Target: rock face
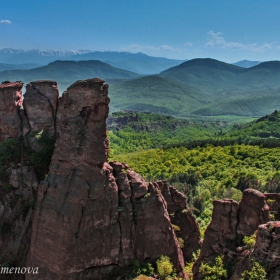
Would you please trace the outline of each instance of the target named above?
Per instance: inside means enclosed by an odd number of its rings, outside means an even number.
[[[124,164],[113,162],[109,164],[106,162],[109,150],[107,137],[106,120],[108,113],[108,87],[101,79],[92,79],[84,81],[79,81],[69,87],[60,100],[56,117],[56,125],[57,139],[47,180],[40,183],[38,191],[38,198],[35,211],[32,229],[31,245],[28,257],[27,265],[33,267],[39,267],[41,279],[104,279],[106,273],[117,267],[125,266],[135,260],[144,261],[154,261],[162,255],[168,255],[181,276],[186,278],[183,271],[184,263],[184,257],[168,213],[168,205],[158,185],[145,182],[143,178]],[[176,211],[186,209],[185,198],[173,189],[170,189],[170,198],[174,199],[172,206]],[[187,233],[191,236],[192,232],[199,233],[198,227],[190,213],[186,211],[184,219],[189,222],[182,232],[186,239]],[[33,279],[31,275],[26,275],[27,279]]]
[[[49,87],[57,83],[48,81],[30,83],[40,89],[40,93],[38,90],[32,94],[33,98],[32,103],[28,92],[24,102],[28,113],[27,117],[25,109],[21,109],[23,102],[22,91],[23,83],[19,82],[12,83],[8,82],[0,85],[0,143],[5,142],[3,147],[9,147],[6,154],[1,155],[0,190],[0,253],[2,265],[19,266],[25,266],[30,243],[32,215],[37,194],[38,180],[37,175],[34,170],[29,161],[32,150],[30,132],[37,132],[42,127],[38,127],[31,126],[29,120],[42,123],[48,123],[48,114],[50,105],[46,106],[44,104],[37,102],[44,93],[51,100],[54,111],[58,101],[58,94],[49,94],[50,90]],[[52,131],[52,136],[54,136],[54,123],[52,118],[52,127],[47,128],[46,132]],[[10,160],[3,161],[3,156]],[[1,153],[6,153],[4,148]],[[29,109],[33,107],[37,110]],[[6,138],[15,138],[9,140]],[[37,145],[37,148],[42,148]]]
[[[172,186],[168,186],[167,181],[156,182],[164,198],[167,203],[167,207],[169,215],[177,237],[181,239],[181,245],[185,261],[192,261],[192,253],[197,251],[201,247],[200,240],[200,233],[198,224],[194,216],[191,212],[189,208],[186,203],[186,197]]]
[[[265,224],[259,225],[257,232],[255,245],[253,249],[244,251],[238,256],[236,264],[234,268],[230,280],[240,280],[242,273],[246,270],[251,270],[254,262],[257,262],[264,267],[267,272],[267,280],[280,280],[280,248],[279,244],[280,236],[280,221],[273,221]]]
[[[256,243],[252,255],[252,259],[257,261],[265,267],[267,271],[269,271],[268,275],[268,279],[275,280],[280,279],[280,248],[279,244],[280,238],[280,221],[270,222],[259,226],[256,239]]]
[[[1,230],[0,235],[0,242],[1,262],[11,265],[17,264],[24,265],[30,242],[30,228],[32,215],[33,211],[32,207],[35,202],[35,194],[38,183],[34,170],[29,166],[21,166],[20,164],[17,166],[9,167],[6,172],[8,178],[6,182],[1,179],[0,186],[0,226]]]
[[[248,189],[243,192],[242,200],[239,205],[236,201],[225,199],[227,200],[215,200],[213,203],[214,207],[212,216],[212,220],[210,224],[206,229],[205,236],[200,255],[193,268],[195,279],[202,279],[199,268],[202,262],[214,265],[216,256],[223,256],[225,267],[232,267],[228,272],[230,279],[235,280],[240,279],[242,272],[250,268],[249,261],[252,256],[251,252],[246,247],[240,247],[244,236],[250,236],[258,229],[260,225],[268,223],[270,219],[269,214],[269,208],[266,202],[266,196],[257,190],[252,189]]]
[[[119,191],[119,217],[121,233],[121,253],[120,258],[121,264],[128,264],[135,260],[145,261],[146,260],[155,261],[159,256],[164,255],[170,256],[172,262],[179,273],[184,266],[184,261],[183,254],[174,231],[168,214],[167,205],[158,184],[146,183],[140,175],[130,169],[127,165],[115,162],[111,162]]]
[[[205,237],[202,246],[201,253],[193,268],[194,272],[194,279],[202,279],[202,278],[199,272],[199,268],[202,262],[214,265],[216,256],[225,256],[225,262],[229,263],[233,261],[236,256],[236,228],[238,221],[238,217],[237,213],[238,209],[238,203],[233,200],[226,199],[224,200],[213,200],[213,207],[212,220],[205,232]]]
[[[12,83],[8,82],[0,85],[0,143],[5,139],[10,138],[16,138],[20,136],[21,132],[21,119],[19,111],[22,105],[22,91],[23,83],[19,82],[14,82]]]
[[[264,224],[270,220],[269,215],[269,207],[266,201],[266,196],[262,193],[256,190],[252,189],[248,189],[243,192],[243,196],[241,201],[239,205],[239,222],[237,228],[237,234],[244,236],[249,236],[253,234],[257,229],[260,224]]]
[[[24,96],[23,106],[30,126],[30,134],[38,132],[43,131],[47,132],[48,136],[54,136],[55,132],[55,123],[59,94],[56,82],[52,81],[38,81],[29,83],[26,87],[26,92]]]

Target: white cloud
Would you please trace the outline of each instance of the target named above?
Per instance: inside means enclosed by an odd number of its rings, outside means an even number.
[[[267,43],[265,43],[259,46],[255,44],[257,46],[254,46],[254,48],[252,50],[263,52],[267,50],[272,49],[274,45],[274,43],[269,43],[271,44]]]
[[[211,47],[228,48],[234,50],[248,50],[260,52],[263,52],[269,49],[273,48],[274,43],[266,43],[259,45],[255,43],[253,44],[245,44],[237,42],[227,42],[222,35],[224,34],[220,32],[216,33],[210,30],[207,34],[209,35],[208,42],[207,40],[206,46]]]
[[[9,20],[0,20],[0,24],[10,24],[13,23]]]
[[[186,42],[184,45],[188,47],[190,47],[194,45],[190,42]]]
[[[244,49],[247,47],[244,44],[236,42],[226,42],[224,38],[222,37],[222,33],[220,32],[214,33],[216,32],[210,31],[207,33],[209,36],[209,38],[206,44],[206,46],[215,47],[225,48],[238,49]]]
[[[160,48],[161,50],[166,51],[171,51],[176,50],[172,47],[167,45],[162,45]]]

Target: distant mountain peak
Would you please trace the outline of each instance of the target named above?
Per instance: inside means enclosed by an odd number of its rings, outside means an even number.
[[[198,67],[211,68],[213,69],[226,71],[233,72],[238,72],[243,69],[242,68],[238,66],[237,66],[211,58],[195,58],[182,63],[179,65],[168,69],[162,72],[161,74],[166,74],[173,71],[181,70],[189,68]]]
[[[257,65],[263,62],[259,61],[255,61],[245,60],[247,59],[243,60],[233,63],[233,65],[234,65],[245,68],[249,68]]]

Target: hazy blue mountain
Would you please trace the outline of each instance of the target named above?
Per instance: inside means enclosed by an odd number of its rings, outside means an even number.
[[[33,81],[44,79],[45,80],[53,80],[57,81],[59,86],[62,91],[69,86],[74,82],[78,80],[97,77],[107,80],[108,79],[129,79],[139,77],[140,75],[132,72],[117,68],[103,62],[95,60],[89,61],[56,61],[51,63],[46,66],[36,68],[28,70],[16,70],[4,71],[0,72],[0,82],[8,80],[11,81],[16,81],[20,80],[26,83]]]
[[[181,60],[169,59],[161,57],[155,57],[149,56],[140,52],[141,53],[117,52],[112,52],[108,51],[104,52],[99,52],[95,51],[97,52],[93,52],[82,54],[78,54],[74,56],[69,57],[69,59],[76,60],[84,60],[97,59],[119,68],[124,69],[142,74],[156,74],[171,67],[181,64],[181,63],[185,61]]]
[[[80,50],[76,51],[64,51],[42,50],[24,50],[8,49],[0,49],[0,62],[5,63],[14,64],[33,63],[45,65],[56,60],[72,60],[76,61],[85,60],[99,60],[109,64],[115,67],[138,73],[143,74],[157,74],[164,70],[177,65],[183,62],[183,60],[168,59],[161,57],[155,57],[140,53],[119,52],[107,51],[103,52],[97,51]]]
[[[234,63],[233,64],[233,65],[240,66],[240,67],[249,68],[257,65],[263,62],[259,61],[252,61],[246,60],[242,60]]]
[[[44,65],[59,59],[65,59],[76,54],[84,53],[90,51],[65,51],[45,50],[41,50],[37,49],[31,50],[26,50],[18,49],[6,48],[4,49],[0,49],[0,62],[2,63],[15,64],[23,64],[30,63],[34,64]]]
[[[30,69],[42,66],[43,65],[35,64],[14,64],[0,63],[0,71],[11,70],[23,70]]]

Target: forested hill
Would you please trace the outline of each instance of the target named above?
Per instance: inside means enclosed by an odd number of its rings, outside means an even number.
[[[265,116],[253,121],[240,124],[232,124],[231,122],[219,120],[213,121],[197,121],[176,118],[164,115],[151,113],[133,112],[115,112],[108,119],[108,123],[111,151],[111,156],[122,153],[128,153],[143,150],[157,148],[167,148],[183,146],[189,148],[208,145],[221,146],[240,144],[260,145],[267,147],[280,147],[280,112],[274,111],[273,113]]]
[[[133,112],[115,112],[107,119],[110,141],[110,153],[111,157],[117,154],[124,153],[128,153],[136,151],[157,148],[161,148],[169,146],[178,145],[198,139],[206,139],[210,138],[224,130],[230,129],[228,123],[224,121],[207,122],[178,119],[171,116],[151,113]]]
[[[273,113],[260,118],[250,123],[235,125],[233,131],[228,135],[231,136],[236,136],[245,138],[249,137],[264,138],[272,137],[270,138],[280,138],[280,111],[275,110]]]

